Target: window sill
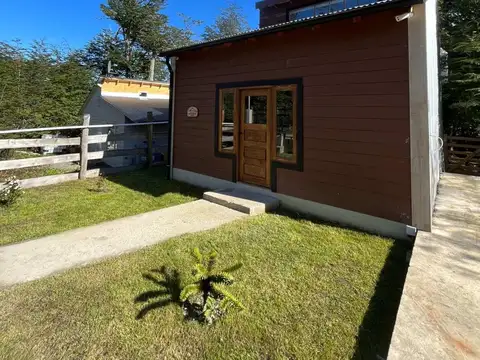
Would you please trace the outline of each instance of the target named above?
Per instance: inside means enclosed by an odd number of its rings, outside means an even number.
[[[236,153],[235,151],[228,151],[222,150],[218,150],[216,151],[220,154],[233,155],[237,154]]]
[[[295,165],[297,162],[296,158],[292,159],[278,158],[273,158],[272,161],[273,161],[286,164]]]

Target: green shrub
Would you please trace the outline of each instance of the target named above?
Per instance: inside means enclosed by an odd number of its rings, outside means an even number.
[[[197,247],[192,251],[197,262],[193,270],[194,282],[184,287],[180,295],[180,299],[184,304],[184,314],[187,318],[191,318],[208,324],[212,324],[216,320],[226,314],[229,307],[233,306],[243,309],[244,307],[241,302],[232,295],[226,288],[227,285],[231,285],[235,279],[230,273],[238,269],[243,265],[239,263],[229,268],[219,271],[215,270],[217,251],[212,251],[204,256]]]
[[[0,149],[0,161],[3,160],[9,160],[13,158],[15,153],[14,149]]]
[[[10,206],[17,201],[17,199],[24,193],[21,189],[19,181],[15,177],[11,177],[6,180],[0,188],[0,206],[6,207]]]
[[[95,183],[94,187],[90,190],[92,191],[100,193],[105,193],[109,192],[108,183],[105,177],[103,176],[99,176]]]

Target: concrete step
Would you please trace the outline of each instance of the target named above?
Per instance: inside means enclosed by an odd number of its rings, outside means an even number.
[[[241,189],[226,189],[222,190],[205,192],[203,196],[204,199],[211,202],[252,216],[262,214],[266,212],[275,210],[280,204],[279,200],[270,196],[248,191]]]

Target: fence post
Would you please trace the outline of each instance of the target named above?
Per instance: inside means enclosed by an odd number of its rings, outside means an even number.
[[[149,169],[152,165],[153,163],[153,126],[154,125],[151,124],[147,125],[147,166]],[[147,116],[147,120],[149,123],[153,122],[153,113],[148,111]]]
[[[85,114],[83,117],[83,124],[86,128],[82,129],[81,135],[80,148],[80,166],[79,179],[82,180],[86,178],[88,167],[88,144],[89,130],[88,126],[90,125],[90,114]]]

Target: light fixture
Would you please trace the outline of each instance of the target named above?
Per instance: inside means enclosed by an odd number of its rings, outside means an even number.
[[[395,16],[395,18],[397,22],[401,22],[402,21],[410,18],[414,16],[413,12],[413,8],[411,8],[409,12],[405,13],[404,13],[400,15]]]

